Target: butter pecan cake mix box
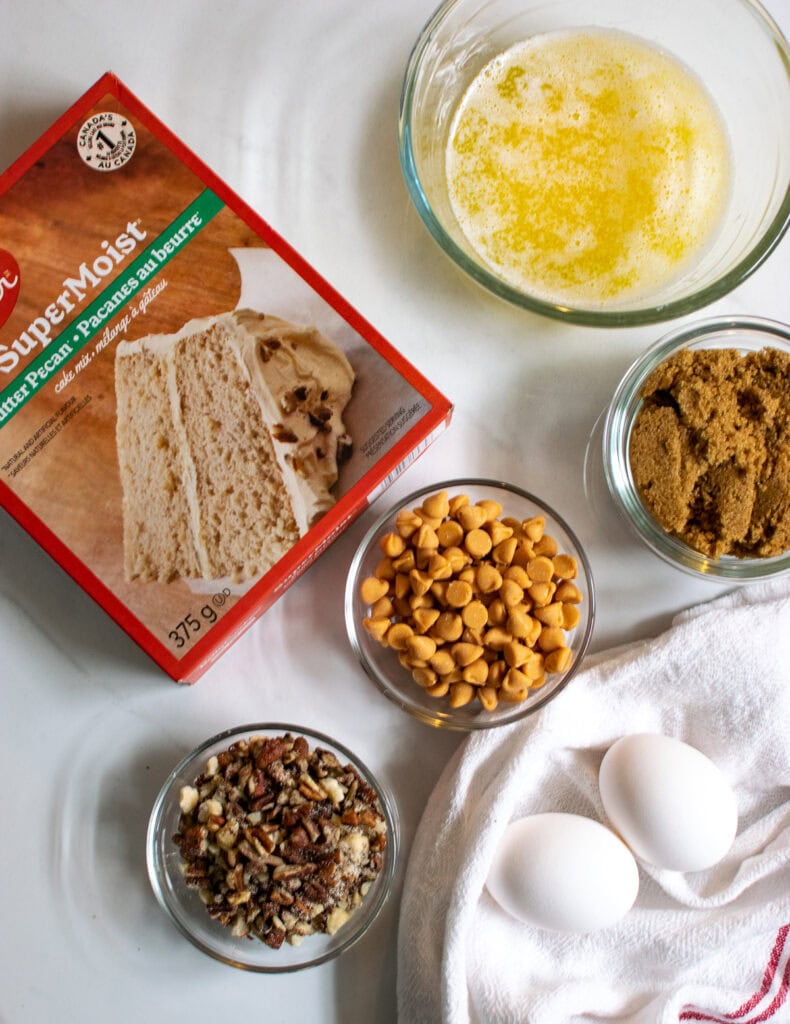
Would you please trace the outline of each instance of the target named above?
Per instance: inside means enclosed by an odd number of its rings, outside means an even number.
[[[283,240],[147,110],[114,75],[106,74],[35,144],[0,177],[0,502],[173,679],[192,682],[434,438],[450,419],[451,405]]]

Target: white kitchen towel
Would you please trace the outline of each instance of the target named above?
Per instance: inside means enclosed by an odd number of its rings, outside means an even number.
[[[448,764],[428,802],[411,850],[404,887],[399,928],[398,998],[400,1024],[572,1024],[612,1022],[675,1024],[679,1021],[790,1022],[790,737],[790,584],[786,580],[747,586],[678,615],[670,629],[657,638],[590,661],[552,703],[518,724],[471,735]],[[583,936],[555,934],[520,923],[498,908],[484,884],[499,839],[509,821],[537,812],[566,811],[605,821],[596,778],[603,754],[618,737],[635,732],[656,732],[679,738],[703,751],[720,767],[738,795],[739,829],[731,852],[713,869],[689,874],[664,871],[640,864],[640,889],[635,906],[616,926]]]

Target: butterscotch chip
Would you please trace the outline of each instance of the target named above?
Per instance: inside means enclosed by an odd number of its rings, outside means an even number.
[[[520,668],[531,656],[531,651],[526,645],[521,644],[514,640],[510,640],[503,646],[502,651],[505,660],[509,667]]]
[[[386,634],[390,627],[390,618],[385,618],[365,617],[362,621],[364,627],[371,636],[381,643],[385,641]]]
[[[482,594],[488,594],[499,590],[502,584],[503,579],[501,573],[493,566],[484,562],[478,566],[476,573],[476,583],[479,590]]]
[[[485,523],[486,532],[488,532],[495,549],[501,543],[512,538],[513,530],[497,520],[490,520]]]
[[[553,596],[555,591],[555,584],[552,582],[535,582],[528,588],[527,592],[534,603],[538,606],[544,606],[551,602]]]
[[[438,678],[437,674],[433,669],[426,667],[420,667],[412,670],[412,677],[417,684],[425,689],[436,684]]]
[[[487,625],[489,612],[485,605],[479,600],[472,600],[464,606],[461,612],[462,621],[466,627],[477,630],[481,630]]]
[[[416,566],[415,557],[415,551],[411,548],[407,548],[400,556],[392,559],[392,566],[396,573],[407,574]]]
[[[516,556],[518,548],[518,543],[515,538],[511,537],[498,542],[492,551],[492,557],[497,564],[504,566],[511,566]]]
[[[448,605],[455,608],[462,608],[470,603],[473,596],[473,589],[469,582],[462,580],[454,580],[448,583],[445,593],[445,598]]]
[[[510,634],[504,629],[495,625],[484,633],[484,644],[495,651],[502,651],[504,647],[512,638]]]
[[[450,642],[458,640],[463,631],[463,623],[460,615],[452,612],[442,612],[431,630],[431,635],[444,641]]]
[[[545,654],[566,645],[565,633],[562,628],[554,627],[547,627],[542,630],[538,639],[538,646]]]
[[[459,509],[456,515],[456,519],[467,533],[482,527],[486,521],[486,511],[478,505],[466,505]]]
[[[498,687],[508,670],[507,663],[503,660],[496,660],[488,663],[488,668],[487,685],[494,687]]]
[[[495,598],[488,606],[488,624],[491,626],[504,626],[508,616],[508,610],[503,601],[499,598]]]
[[[524,674],[529,678],[531,682],[541,677],[544,673],[545,664],[544,659],[544,655],[538,651],[532,651],[531,657],[526,661],[522,667]]]
[[[469,505],[470,501],[468,495],[463,494],[459,494],[449,498],[449,515],[452,517],[456,517],[459,510],[465,506]]]
[[[483,509],[486,515],[486,522],[492,522],[499,518],[502,514],[503,509],[501,504],[494,499],[482,499],[477,502],[477,506]]]
[[[532,583],[524,567],[513,565],[509,565],[502,573],[503,579],[512,579],[525,591]]]
[[[567,647],[560,647],[549,652],[545,658],[545,670],[549,673],[558,673],[565,672],[570,666],[572,659],[572,651]]]
[[[544,606],[534,610],[534,617],[546,626],[557,627],[564,627],[564,607],[562,603],[558,602],[553,602]]]
[[[492,686],[485,686],[478,689],[477,696],[479,701],[485,710],[490,712],[495,710],[498,704],[498,696],[497,689]]]
[[[428,572],[415,569],[409,573],[409,582],[412,592],[417,595],[422,595],[427,593],[430,589],[434,581]]]
[[[480,658],[483,653],[483,647],[472,643],[460,642],[452,644],[451,653],[457,665],[463,667]]]
[[[534,583],[547,583],[552,580],[554,573],[554,565],[551,558],[544,556],[537,556],[527,564],[526,569],[530,579]]]
[[[435,580],[446,580],[451,578],[453,574],[453,567],[449,560],[443,555],[436,553],[431,556],[428,563],[427,570],[428,574]]]
[[[506,607],[509,608],[517,606],[523,602],[524,596],[524,591],[513,579],[504,579],[499,590],[500,597]]]
[[[510,668],[503,679],[500,687],[498,693],[500,699],[509,702],[522,702],[527,699],[530,684],[530,680],[518,668]]]
[[[450,706],[454,708],[459,708],[467,705],[475,698],[475,688],[468,682],[461,681],[450,685]]]
[[[413,629],[405,622],[391,624],[386,634],[386,638],[387,644],[395,650],[405,650],[406,640],[413,635]]]
[[[565,630],[569,631],[575,628],[580,623],[581,614],[577,605],[565,603],[562,605],[563,611],[563,620],[562,625]]]
[[[419,667],[428,667],[428,662],[423,660],[412,657],[405,649],[397,651],[397,659],[402,667],[410,671]]]
[[[582,602],[583,596],[580,590],[575,584],[568,582],[561,582],[558,586],[555,594],[556,600],[565,603],[577,604]]]
[[[555,538],[545,534],[534,546],[535,555],[543,557],[553,558],[558,553],[558,545]]]
[[[577,574],[577,563],[575,557],[565,554],[558,554],[553,557],[554,574],[561,579],[566,580],[574,579]]]
[[[463,680],[475,686],[481,686],[487,682],[489,674],[489,665],[483,658],[479,658],[463,668],[462,673]]]
[[[404,539],[408,539],[422,524],[422,520],[411,510],[404,509],[398,512],[396,519],[396,530]]]
[[[380,547],[385,556],[392,558],[396,557],[402,554],[406,547],[406,542],[404,538],[396,532],[391,532],[384,535],[379,542]]]
[[[542,539],[545,528],[545,517],[541,516],[537,516],[523,521],[522,526],[525,534],[533,543],[537,543]]]
[[[439,547],[439,541],[435,529],[426,523],[423,523],[413,538],[415,547],[431,553]]]
[[[413,619],[415,631],[421,634],[427,633],[435,623],[438,618],[440,613],[438,609],[425,607],[414,610]]]
[[[414,635],[406,638],[405,643],[405,649],[412,658],[427,662],[436,652],[436,643],[433,638],[423,635]]]
[[[447,520],[441,523],[437,529],[437,535],[440,545],[445,548],[458,546],[462,542],[464,534],[463,527],[457,521],[451,520]]]
[[[507,619],[506,627],[508,632],[516,639],[524,639],[529,636],[533,626],[533,620],[522,605],[510,609]]]
[[[448,695],[451,684],[448,677],[444,677],[439,679],[436,683],[426,688],[426,693],[435,698],[442,698]]]
[[[453,671],[456,667],[456,663],[450,652],[445,648],[440,648],[430,659],[430,666],[441,676],[447,675]]]
[[[469,554],[476,559],[482,559],[492,550],[492,543],[491,538],[485,530],[479,528],[468,531],[464,540],[464,546]]]
[[[360,587],[360,595],[363,602],[367,605],[371,606],[381,598],[388,594],[389,589],[389,585],[387,581],[374,577],[368,577],[361,582]]]
[[[449,514],[450,508],[447,492],[443,491],[426,499],[423,503],[422,507],[426,514],[435,519],[442,520]]]
[[[384,557],[378,564],[374,573],[376,578],[386,580],[390,580],[394,578],[396,571],[393,564],[392,559],[388,557]]]

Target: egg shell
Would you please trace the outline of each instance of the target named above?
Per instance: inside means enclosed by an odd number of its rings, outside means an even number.
[[[731,847],[737,830],[738,814],[735,794],[719,768],[699,750],[675,738],[656,734],[641,733],[626,736],[616,741],[605,754],[599,771],[599,789],[607,818],[638,858],[656,867],[683,872],[706,869],[721,860]]]
[[[541,813],[512,822],[507,828],[498,847],[488,875],[487,888],[499,905],[512,916],[528,924],[554,931],[584,933],[611,926],[625,915],[635,901],[639,883],[637,865],[630,851],[612,831],[592,819],[569,813]]]

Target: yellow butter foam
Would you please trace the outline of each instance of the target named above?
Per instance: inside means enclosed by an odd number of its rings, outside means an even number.
[[[611,30],[551,32],[520,42],[487,65],[469,87],[454,118],[447,147],[446,166],[450,199],[459,223],[473,248],[498,275],[514,286],[554,303],[593,306],[648,296],[681,272],[710,241],[722,216],[729,189],[729,145],[718,111],[703,86],[683,65],[633,36]]]

